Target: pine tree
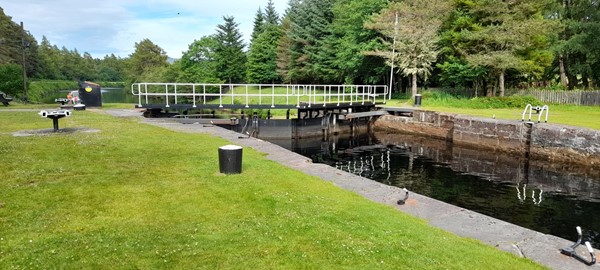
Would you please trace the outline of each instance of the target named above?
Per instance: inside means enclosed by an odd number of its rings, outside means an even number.
[[[332,32],[335,37],[331,46],[333,47],[335,56],[333,62],[335,72],[334,77],[338,77],[346,83],[352,84],[357,83],[369,83],[369,84],[381,82],[382,74],[385,74],[383,60],[379,57],[368,55],[362,52],[375,50],[379,45],[378,39],[380,35],[375,31],[364,28],[364,23],[370,18],[372,14],[378,13],[388,4],[388,0],[339,0],[334,3],[333,9],[334,19],[332,23]]]
[[[217,31],[216,38],[218,42],[218,46],[215,53],[216,66],[219,78],[230,83],[236,83],[241,82],[245,79],[246,69],[246,56],[243,50],[245,45],[242,40],[242,36],[238,28],[238,24],[234,22],[234,17],[230,16],[223,17],[225,23],[217,25]]]
[[[248,55],[247,73],[248,83],[272,83],[281,81],[281,80],[277,72],[277,48],[281,33],[279,28],[277,25],[267,24],[265,30],[257,38],[253,43]]]
[[[260,34],[264,31],[265,25],[265,19],[262,11],[260,7],[255,16],[253,27],[253,31],[251,35],[251,43],[257,38],[259,34]]]
[[[277,25],[279,25],[279,16],[276,11],[273,3],[272,0],[269,0],[265,12],[264,16],[264,20],[266,24]]]

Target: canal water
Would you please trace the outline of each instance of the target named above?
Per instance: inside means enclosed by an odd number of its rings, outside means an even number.
[[[419,136],[383,133],[363,133],[352,137],[340,136],[287,139],[265,139],[310,158],[315,162],[322,163],[389,185],[402,188],[464,208],[537,231],[575,241],[577,237],[575,227],[580,225],[584,233],[584,241],[590,241],[595,248],[600,247],[600,175],[596,168],[577,168],[567,165],[527,160],[523,157],[518,157],[454,146],[444,141]]]
[[[130,94],[130,89],[126,88],[101,88],[102,96],[102,103],[135,103],[134,96]],[[70,90],[61,90],[52,95],[45,98],[43,102],[48,104],[53,103],[56,98],[66,98],[67,94],[72,91],[77,89],[72,89]]]

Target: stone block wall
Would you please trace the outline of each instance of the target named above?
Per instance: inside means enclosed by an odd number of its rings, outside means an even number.
[[[414,112],[412,117],[406,117],[387,115],[379,117],[374,124],[374,129],[390,129],[412,134],[418,134],[447,140],[459,145],[467,145],[473,147],[524,155],[528,150],[530,156],[535,159],[572,162],[584,165],[595,165],[600,164],[600,131],[545,123],[534,123],[515,120],[504,120],[465,116],[445,113],[418,110]]]

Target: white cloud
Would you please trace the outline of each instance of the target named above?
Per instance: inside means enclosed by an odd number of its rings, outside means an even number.
[[[169,56],[178,58],[192,42],[206,35],[214,34],[217,25],[223,22],[222,16],[234,16],[247,43],[252,29],[254,16],[260,5],[264,11],[268,0],[259,1],[227,0],[208,1],[178,0],[171,1],[163,0],[107,0],[103,1],[81,0],[11,0],[0,5],[6,14],[12,17],[16,23],[23,22],[27,30],[41,43],[42,35],[47,37],[52,44],[70,49],[77,49],[80,53],[88,52],[95,57],[102,57],[107,54],[114,53],[119,56],[126,57],[133,52],[135,43],[147,38],[165,50]],[[272,0],[280,16],[287,6],[287,0]]]

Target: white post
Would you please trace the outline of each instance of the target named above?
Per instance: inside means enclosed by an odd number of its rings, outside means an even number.
[[[395,17],[394,32],[392,48],[392,55],[391,64],[390,79],[389,92],[389,96],[388,100],[392,100],[391,99],[393,80],[394,67],[395,57],[395,51],[396,39],[398,28],[398,15],[396,12]]]

